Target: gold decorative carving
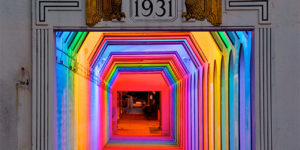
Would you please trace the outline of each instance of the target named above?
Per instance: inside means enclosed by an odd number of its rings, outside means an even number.
[[[103,21],[110,21],[114,19],[116,19],[120,21],[122,17],[125,17],[125,13],[121,12],[122,0],[86,0],[86,24],[89,26],[93,26],[99,22],[103,19]]]
[[[222,22],[222,5],[221,0],[186,0],[185,2],[186,8],[186,12],[184,12],[182,16],[186,18],[186,20],[192,19],[193,18],[197,20],[204,21],[202,20],[206,19],[212,24],[216,26],[219,26]]]

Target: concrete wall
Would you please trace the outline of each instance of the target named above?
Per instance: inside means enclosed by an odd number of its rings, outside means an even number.
[[[27,0],[0,0],[0,69],[1,67],[0,76],[0,149],[7,150],[17,150],[19,145],[20,145],[19,149],[27,150],[31,149],[31,92],[30,88],[16,88],[16,83],[21,77],[21,67],[24,67],[31,75],[31,3]]]
[[[25,0],[0,0],[0,93],[0,149],[10,150],[23,149],[31,149],[31,83],[29,88],[16,87],[16,83],[21,77],[21,67],[25,68],[31,77],[32,58],[31,60],[31,1]],[[300,13],[299,8],[300,4],[300,0],[291,0],[287,1],[279,0],[270,0],[272,29],[272,108],[272,128],[273,150],[289,149],[293,150],[300,149],[299,139],[300,139],[300,83],[300,48]],[[245,20],[245,16],[235,15],[233,22],[239,22]],[[257,14],[253,12],[249,13],[255,17]],[[80,20],[84,20],[83,12]],[[228,15],[223,17],[229,18]],[[232,14],[239,14],[237,12]]]
[[[300,0],[292,0],[286,1],[278,0],[274,0],[272,4],[274,8],[272,17],[273,21],[272,25],[273,37],[273,48],[272,52],[273,57],[272,72],[272,91],[273,97],[272,101],[273,107],[272,111],[273,111],[273,149],[276,150],[300,150],[300,145],[299,141],[300,137],[300,94],[300,46],[300,12],[299,8],[300,4]]]

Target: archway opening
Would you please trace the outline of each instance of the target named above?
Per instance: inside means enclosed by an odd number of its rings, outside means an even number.
[[[233,33],[221,31],[217,33],[211,32],[149,33],[112,33],[90,32],[83,34],[79,32],[56,32],[56,73],[57,79],[56,132],[57,149],[67,149],[74,146],[80,149],[124,149],[134,147],[139,149],[149,146],[153,149],[170,149],[196,149],[211,146],[216,142],[224,141],[226,148],[240,140],[240,136],[236,136],[238,129],[246,128],[242,125],[234,123],[241,112],[238,107],[239,101],[238,94],[241,87],[236,79],[244,74],[250,74],[250,72],[238,72],[238,64],[239,60],[236,49],[231,47],[240,42],[235,39],[230,43]],[[143,121],[155,120],[157,124],[148,126],[145,122],[147,133],[139,131],[135,134],[137,127],[135,122],[141,116]],[[131,124],[123,125],[135,129],[122,133],[122,120]],[[240,37],[251,40],[242,30]],[[249,47],[244,55],[251,54],[251,47]],[[244,64],[250,64],[249,60],[244,58]],[[224,99],[224,103],[219,102],[222,95]],[[219,124],[222,119],[222,123],[216,129],[214,125]],[[224,64],[216,63],[221,61],[225,57]],[[224,113],[222,108],[221,104],[224,104]],[[156,107],[153,112],[150,107]],[[251,92],[246,90],[245,95]],[[209,66],[221,66],[213,68]],[[222,45],[225,40],[226,46]],[[227,57],[228,51],[231,55]],[[221,71],[224,77],[220,75]],[[219,100],[214,102],[215,98]]]

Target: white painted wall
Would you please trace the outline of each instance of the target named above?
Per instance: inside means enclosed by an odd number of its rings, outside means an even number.
[[[18,88],[18,93],[16,83],[19,79],[21,75],[21,67],[24,67],[31,74],[32,61],[31,54],[32,49],[31,44],[31,1],[25,0],[0,0],[0,95],[0,150],[13,150],[20,149],[24,150],[31,149],[31,88]],[[300,0],[270,0],[272,29],[272,93],[273,131],[272,135],[273,143],[273,149],[278,150],[289,149],[293,150],[300,149],[299,138],[300,140],[300,62],[300,13],[299,8],[300,4]],[[258,16],[256,11],[242,13],[234,12],[225,14],[223,19],[231,18],[235,20],[224,20],[225,24],[247,20],[244,16],[240,15],[246,13],[252,18]],[[67,12],[67,16],[77,16],[81,14],[78,20],[75,21],[71,24],[80,22],[79,26],[84,25],[84,12],[77,12],[72,15],[73,12]],[[60,22],[65,17],[63,16],[53,20]],[[59,12],[53,12],[52,15],[59,15]],[[51,19],[54,16],[47,16]],[[231,13],[235,17],[230,17]]]

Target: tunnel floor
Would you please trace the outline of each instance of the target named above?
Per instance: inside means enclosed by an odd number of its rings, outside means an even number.
[[[154,135],[160,136],[161,134],[161,129],[159,128],[160,124],[160,121],[158,120],[147,120],[147,119],[144,114],[140,113],[130,113],[122,115],[118,122],[117,133],[116,135],[135,136],[156,136]]]

